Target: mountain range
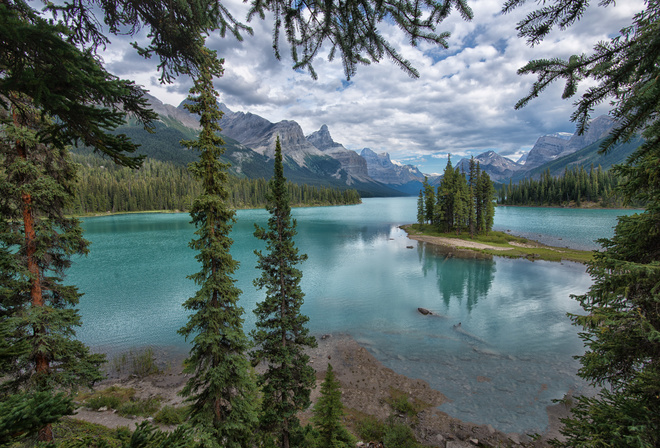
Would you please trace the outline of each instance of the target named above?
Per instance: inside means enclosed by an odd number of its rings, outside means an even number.
[[[416,167],[393,162],[388,153],[377,153],[366,147],[358,153],[333,140],[327,125],[306,136],[297,122],[288,120],[273,123],[262,117],[248,112],[234,112],[222,103],[220,107],[224,114],[220,122],[225,143],[224,161],[230,163],[232,173],[238,177],[269,178],[272,174],[274,149],[277,135],[281,142],[287,178],[293,182],[356,189],[363,197],[417,195],[426,176]],[[600,164],[605,169],[624,160],[639,144],[637,140],[621,146],[604,156],[597,153],[599,145],[616,123],[611,117],[602,116],[593,120],[585,135],[561,133],[541,136],[526,156],[515,162],[490,150],[475,157],[482,169],[488,173],[493,181],[501,183],[520,180],[525,177],[535,177],[548,168],[553,175],[561,174],[566,167],[577,165]],[[134,124],[128,123],[119,130],[141,145],[140,154],[176,163],[188,163],[198,157],[178,144],[180,140],[193,138],[199,129],[198,119],[183,107],[185,102],[177,107],[165,104],[154,97],[148,97],[150,104],[160,117],[155,134],[150,134]],[[456,164],[467,173],[470,160],[463,158]],[[438,175],[426,175],[433,186],[441,182]]]
[[[480,168],[488,173],[493,181],[500,183],[517,182],[524,178],[539,178],[542,173],[549,169],[551,175],[556,176],[562,175],[566,168],[582,166],[588,169],[592,164],[596,166],[600,165],[605,170],[616,164],[623,163],[627,158],[642,142],[641,138],[635,138],[626,143],[616,145],[606,154],[600,154],[599,150],[602,144],[617,123],[613,118],[605,115],[598,117],[591,121],[587,130],[583,135],[564,133],[555,133],[539,137],[531,150],[516,162],[515,162],[490,150],[474,157],[480,163]],[[469,159],[464,159],[459,160],[458,164],[466,173],[469,168]]]

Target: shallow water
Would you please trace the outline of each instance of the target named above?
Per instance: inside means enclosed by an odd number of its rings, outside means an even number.
[[[309,257],[303,266],[302,288],[306,295],[303,312],[310,317],[309,328],[316,334],[342,332],[349,333],[387,366],[400,373],[425,380],[453,400],[440,408],[456,417],[478,423],[488,423],[505,432],[542,431],[548,422],[544,407],[569,390],[584,387],[574,374],[578,367],[572,356],[582,352],[582,345],[565,313],[581,311],[569,294],[583,294],[592,282],[581,264],[504,259],[480,260],[455,258],[434,247],[409,240],[397,226],[415,220],[416,198],[367,199],[359,206],[294,209],[298,224],[297,244]],[[136,214],[85,219],[86,237],[93,242],[89,257],[77,261],[67,278],[86,294],[79,304],[84,323],[77,335],[93,348],[110,354],[148,345],[184,353],[190,347],[176,332],[188,318],[181,304],[195,292],[195,285],[185,277],[198,269],[188,246],[194,230],[185,214]],[[253,307],[263,296],[251,283],[259,275],[253,250],[261,246],[252,235],[255,222],[265,226],[268,214],[262,210],[238,211],[238,222],[234,225],[232,255],[242,263],[236,277],[245,313],[246,332],[254,327]],[[497,208],[496,226],[514,227],[512,223],[533,221],[534,209],[522,208],[517,219]],[[615,221],[612,215],[595,238],[608,236]],[[425,317],[417,312],[418,307],[428,308],[438,315]],[[507,216],[503,224],[498,216]]]

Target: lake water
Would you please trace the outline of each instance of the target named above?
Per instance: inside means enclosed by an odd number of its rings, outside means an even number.
[[[367,199],[359,206],[294,209],[298,225],[297,246],[310,257],[303,265],[302,288],[306,295],[303,310],[310,318],[309,327],[314,334],[348,333],[387,366],[400,373],[425,380],[453,400],[440,408],[454,417],[478,423],[488,423],[505,432],[543,431],[547,424],[546,406],[569,390],[580,391],[585,385],[574,375],[579,365],[571,357],[583,351],[581,342],[565,313],[579,313],[582,309],[569,295],[585,293],[592,281],[581,264],[495,258],[491,260],[453,258],[434,247],[409,240],[397,226],[416,220],[416,198]],[[90,256],[76,261],[67,279],[86,294],[79,303],[84,325],[78,331],[79,338],[96,350],[110,354],[150,345],[174,353],[185,353],[190,347],[176,332],[188,318],[181,304],[195,292],[195,285],[185,277],[198,269],[188,246],[194,229],[187,214],[136,214],[85,219],[85,237],[92,242]],[[579,247],[595,247],[591,240],[611,235],[616,215],[629,212],[603,210],[584,216],[581,211],[506,207],[496,210],[495,228],[538,235]],[[265,226],[269,214],[263,210],[240,210],[234,228],[232,254],[242,264],[236,276],[245,313],[245,332],[254,327],[253,308],[264,297],[251,283],[259,275],[253,250],[261,245],[252,235],[255,223]],[[421,316],[416,308],[428,308],[439,316]],[[589,234],[574,231],[588,219]],[[540,221],[541,227],[530,226]]]

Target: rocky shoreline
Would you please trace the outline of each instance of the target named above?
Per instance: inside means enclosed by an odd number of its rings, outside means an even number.
[[[361,415],[369,415],[384,421],[394,411],[388,402],[394,391],[407,397],[411,402],[424,403],[424,409],[413,418],[402,415],[396,416],[406,421],[412,428],[418,441],[427,446],[446,448],[456,448],[480,446],[539,447],[548,446],[548,440],[559,436],[559,418],[568,414],[566,406],[561,404],[548,406],[548,430],[534,441],[529,435],[511,433],[507,434],[497,431],[492,425],[480,425],[457,420],[436,408],[448,400],[441,392],[433,389],[424,381],[403,376],[384,366],[364,348],[348,335],[325,335],[318,338],[318,347],[309,351],[311,362],[317,373],[317,387],[312,393],[312,400],[316,401],[320,392],[320,384],[324,376],[328,363],[332,364],[334,371],[342,386],[342,400],[347,411],[346,423],[350,428],[354,423],[354,417]],[[165,372],[143,378],[133,376],[107,379],[97,385],[96,390],[116,385],[135,388],[138,398],[160,397],[163,405],[180,406],[183,400],[178,394],[188,377],[182,373],[181,363],[176,363]],[[112,428],[126,426],[132,429],[145,418],[127,418],[119,416],[111,410],[97,411],[79,408],[74,418],[104,425]],[[311,409],[300,416],[304,423],[311,417]]]

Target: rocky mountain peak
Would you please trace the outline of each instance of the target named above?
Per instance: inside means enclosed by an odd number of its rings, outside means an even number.
[[[524,169],[528,170],[536,167],[555,159],[569,155],[585,147],[590,145],[603,138],[612,130],[616,123],[614,119],[608,116],[604,115],[598,117],[591,122],[586,132],[582,135],[573,134],[568,140],[568,133],[557,133],[543,136],[538,139],[534,146],[530,151],[525,162]]]
[[[521,169],[521,165],[507,158],[502,156],[494,151],[490,150],[473,158],[479,163],[480,169],[488,173],[492,180],[499,181],[511,176],[515,172]],[[469,167],[470,159],[463,158],[457,164],[465,173],[469,172]]]
[[[179,107],[175,107],[171,105],[162,103],[159,99],[148,94],[144,95],[153,111],[162,117],[169,118],[179,121],[185,126],[194,129],[200,129],[199,121],[197,116],[191,114],[181,106]]]
[[[425,176],[415,166],[409,165],[396,164],[392,162],[389,154],[385,152],[377,155],[372,149],[364,148],[360,154],[366,161],[369,176],[380,182],[391,185],[402,185],[414,181],[422,182]]]
[[[319,130],[313,133],[306,137],[308,141],[321,151],[325,151],[332,148],[343,147],[341,144],[337,143],[333,140],[331,136],[328,128],[326,124],[323,124]]]

